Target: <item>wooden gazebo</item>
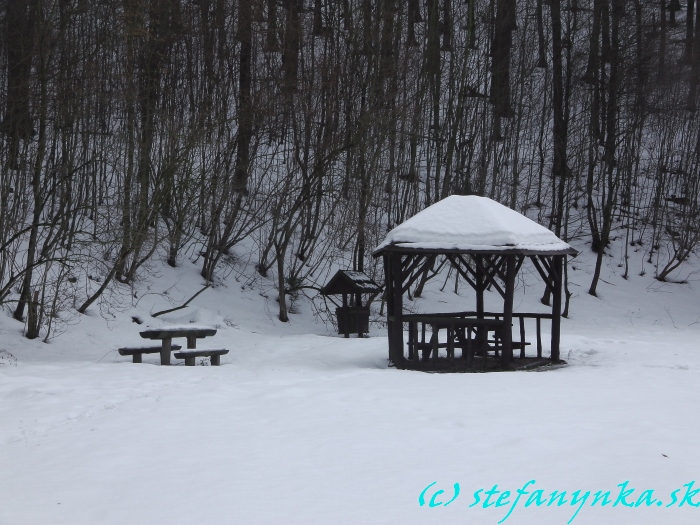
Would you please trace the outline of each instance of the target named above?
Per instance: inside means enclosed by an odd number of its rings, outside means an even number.
[[[513,349],[520,349],[519,358],[526,358],[525,348],[533,343],[526,340],[525,319],[535,319],[537,358],[542,358],[541,324],[543,319],[551,321],[551,362],[561,362],[559,355],[563,265],[565,256],[578,253],[549,230],[524,216],[488,198],[473,196],[451,196],[425,209],[392,230],[372,254],[376,257],[382,256],[385,270],[389,352],[389,360],[398,368],[405,369],[454,371],[486,368],[489,363],[504,369],[510,368],[514,359]],[[476,292],[476,305],[473,311],[419,314],[403,314],[403,296],[414,283],[431,268],[439,257],[443,257]],[[526,259],[532,263],[551,294],[552,314],[520,313],[513,311],[515,278]],[[487,312],[484,308],[484,291],[493,288],[503,297],[503,312]],[[513,339],[513,320],[519,321],[519,339]],[[408,332],[408,342],[404,341],[404,331]]]

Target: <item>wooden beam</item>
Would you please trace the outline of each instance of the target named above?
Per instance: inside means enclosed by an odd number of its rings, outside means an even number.
[[[560,361],[560,330],[562,302],[562,278],[564,255],[556,255],[552,257],[551,269],[553,274],[554,288],[552,304],[552,322],[551,345],[551,359],[554,363]]]
[[[494,255],[492,258],[489,258],[489,264],[488,269],[490,274],[494,279],[496,276],[499,278],[505,283],[507,270],[507,259],[509,256]]]
[[[513,358],[512,345],[512,324],[513,312],[514,294],[516,270],[516,257],[510,254],[506,259],[505,292],[503,314],[503,320],[505,325],[503,329],[502,340],[503,349],[501,356],[501,366],[506,369]]]
[[[450,262],[453,268],[455,268],[459,274],[463,277],[472,288],[476,290],[476,283],[465,269],[462,268],[460,262],[465,265],[467,269],[473,273],[475,273],[461,257],[460,255],[446,255],[447,258]]]
[[[171,365],[171,344],[172,338],[167,337],[162,339],[162,343],[160,355],[161,359],[161,365]]]
[[[404,293],[409,290],[410,286],[432,265],[437,257],[437,255],[435,254],[423,260],[420,266],[416,265],[413,269],[413,274],[409,276],[407,282],[404,278],[404,282],[402,285],[402,292]],[[404,275],[408,275],[408,273],[404,271]]]
[[[394,364],[398,368],[404,368],[404,357],[403,353],[404,349],[402,311],[402,287],[401,254],[395,253],[390,255],[392,270],[393,285],[392,288],[393,314],[394,322],[392,327],[391,358]]]
[[[483,268],[480,260],[482,255],[474,255],[473,257],[475,265],[476,299],[477,318],[484,318],[484,291]]]
[[[348,305],[347,294],[343,293],[345,294],[342,294],[343,300],[343,304],[344,314],[346,317],[344,336],[345,338],[349,338],[349,320]]]
[[[383,253],[383,263],[385,278],[385,295],[387,315],[387,326],[388,348],[389,350],[388,355],[390,362],[392,359],[392,350],[393,346],[392,342],[393,332],[393,326],[394,306],[392,298],[393,298],[393,278],[391,264],[391,259],[388,253]]]
[[[519,272],[525,259],[525,256],[516,256],[516,266],[515,273],[516,277]]]
[[[483,276],[484,282],[482,286],[493,286],[497,290],[501,297],[505,299],[505,292],[501,286],[497,282],[494,277],[497,272],[502,261],[497,261],[497,258],[492,259],[487,255],[485,256],[481,256],[475,260],[475,265],[480,268]],[[488,266],[483,264],[483,258],[486,257],[489,263]]]
[[[545,271],[540,264],[538,260],[538,256],[530,256],[531,259],[534,265],[541,277],[545,285],[551,293],[554,293],[554,284],[551,278],[551,273]]]
[[[425,259],[426,255],[407,255],[401,264],[401,271],[402,281],[413,272],[416,268],[420,266],[421,262]]]

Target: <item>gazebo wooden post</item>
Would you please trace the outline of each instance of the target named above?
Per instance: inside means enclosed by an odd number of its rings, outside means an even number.
[[[506,255],[506,261],[505,292],[503,312],[503,320],[504,324],[502,336],[502,343],[501,366],[504,368],[508,367],[513,358],[512,345],[512,320],[514,296],[516,265],[516,255]]]
[[[383,265],[385,277],[385,290],[384,292],[386,304],[388,347],[389,345],[389,358],[392,362],[393,350],[393,326],[394,322],[393,318],[394,314],[393,289],[392,262],[390,253],[385,252],[383,256]]]
[[[355,296],[356,321],[357,325],[357,330],[358,338],[363,338],[362,328],[362,324],[360,321],[360,311],[362,306],[361,297],[361,293],[357,293]]]
[[[483,319],[484,315],[484,282],[482,269],[481,271],[483,259],[481,255],[474,255],[475,264],[476,304],[477,318]]]
[[[348,314],[346,321],[345,329],[344,332],[344,336],[345,338],[349,338],[349,316]],[[343,293],[345,294],[342,294],[343,302],[343,309],[347,312],[348,306],[347,294]]]
[[[390,357],[397,368],[404,368],[404,357],[403,353],[404,349],[402,311],[403,312],[402,302],[403,294],[403,276],[401,260],[401,253],[391,253],[390,257],[392,288],[393,315],[394,321],[392,328],[392,336]]]
[[[484,319],[484,292],[485,288],[484,281],[484,276],[482,271],[483,263],[483,258],[481,255],[473,254],[474,264],[474,278],[476,298],[476,311],[478,319]],[[483,367],[486,368],[487,358],[488,333],[484,333],[484,328],[480,327],[475,331],[476,345],[476,352],[483,356]]]
[[[551,266],[553,287],[552,316],[551,349],[551,358],[552,362],[558,362],[560,359],[560,333],[562,298],[562,279],[564,255],[556,255],[551,257]]]

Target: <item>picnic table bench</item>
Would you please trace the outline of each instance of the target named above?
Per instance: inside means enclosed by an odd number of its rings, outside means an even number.
[[[226,354],[230,351],[226,349],[203,349],[199,350],[195,349],[189,349],[173,354],[176,358],[185,360],[185,366],[195,366],[195,357],[205,357],[209,355],[211,366],[220,366],[220,356]]]
[[[132,363],[142,363],[142,354],[160,353],[163,345],[150,345],[152,346],[130,347],[124,347],[118,349],[118,353],[123,356],[127,356],[132,355]],[[179,345],[171,344],[171,350],[180,350],[182,347]]]
[[[186,338],[187,342],[187,349],[191,350],[196,349],[196,341],[216,334],[217,330],[211,327],[206,327],[193,325],[193,326],[170,327],[141,331],[140,336],[145,339],[157,340],[161,340],[160,354],[161,356],[161,365],[170,365],[170,357],[172,349],[172,338]]]

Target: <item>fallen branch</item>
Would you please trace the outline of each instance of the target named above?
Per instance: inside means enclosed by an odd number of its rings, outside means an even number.
[[[182,309],[186,308],[192,300],[193,300],[212,285],[208,284],[205,286],[191,297],[183,304],[177,307],[157,312],[151,315],[154,318],[158,316],[176,311]]]

